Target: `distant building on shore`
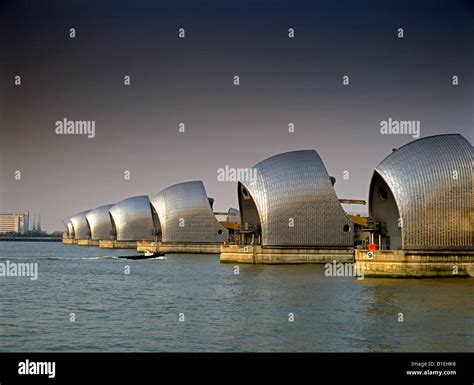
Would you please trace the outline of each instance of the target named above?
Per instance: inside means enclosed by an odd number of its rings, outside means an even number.
[[[22,213],[0,213],[0,233],[6,233],[13,232],[17,233],[24,234],[29,230],[29,213],[30,212],[26,211]]]

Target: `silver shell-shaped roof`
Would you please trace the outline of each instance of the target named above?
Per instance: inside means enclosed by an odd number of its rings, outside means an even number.
[[[239,182],[238,190],[241,219],[243,228],[256,226],[261,229],[263,246],[323,246],[333,247],[353,245],[353,233],[352,224],[340,204],[324,164],[316,151],[312,150],[304,150],[284,153],[273,156],[257,164],[252,173],[253,177],[248,180]]]
[[[67,226],[67,233],[68,237],[74,237],[74,228],[72,222],[68,221]]]
[[[158,215],[161,227],[162,237],[162,242],[176,243],[181,242],[204,243],[220,243],[227,239],[227,229],[218,222],[214,215],[202,181],[189,181],[171,186],[158,193],[151,201]]]
[[[155,227],[153,219],[151,206],[148,196],[141,195],[143,196],[136,196],[125,199],[112,206],[109,210],[113,221],[112,224],[116,233],[116,240],[123,241],[154,240]]]
[[[113,230],[111,216],[109,210],[114,204],[108,204],[96,208],[87,213],[86,217],[88,221],[91,231],[91,240],[109,240],[113,234]]]
[[[70,222],[72,223],[74,234],[75,239],[89,239],[90,237],[90,228],[88,222],[86,218],[86,215],[89,211],[89,209],[78,214],[71,218],[70,217]]]
[[[473,153],[471,144],[460,134],[449,134],[427,137],[411,142],[396,150],[384,159],[376,168],[372,179],[369,198],[369,213],[376,220],[385,221],[388,215],[378,203],[379,195],[375,189],[376,184],[383,183],[390,190],[383,198],[394,199],[393,209],[400,219],[401,249],[453,249],[474,248],[473,227],[474,218],[473,175]]]

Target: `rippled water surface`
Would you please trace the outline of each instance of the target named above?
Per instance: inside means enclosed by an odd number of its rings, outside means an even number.
[[[110,250],[91,247],[68,246],[57,243],[0,242],[0,262],[38,262],[38,280],[15,277],[0,277],[0,351],[474,351],[474,279],[375,279],[325,278],[323,265],[298,265],[276,266],[240,265],[236,276],[234,264],[220,264],[218,255],[168,255],[166,260],[120,260],[117,255],[135,254],[135,250]],[[294,314],[294,322],[289,322],[289,313]],[[71,322],[71,313],[75,314],[75,322]],[[130,268],[130,274],[125,274],[126,266]],[[404,322],[398,322],[402,312]]]

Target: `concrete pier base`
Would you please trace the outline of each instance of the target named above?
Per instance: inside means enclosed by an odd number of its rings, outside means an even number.
[[[136,249],[137,245],[137,241],[120,241],[104,240],[100,240],[99,242],[99,246],[100,248],[113,249]]]
[[[315,263],[327,263],[335,260],[338,262],[353,262],[353,248],[326,249],[304,248],[283,248],[254,246],[250,245],[246,246],[240,245],[222,245],[220,249],[220,261],[224,263],[228,262],[237,263],[272,264],[292,264]]]
[[[147,251],[156,252],[160,252],[168,254],[175,253],[181,253],[204,254],[219,254],[221,244],[199,243],[186,243],[174,244],[158,242],[137,242],[137,252],[143,252]]]
[[[367,250],[356,250],[355,255],[355,262],[363,265],[365,277],[463,277],[474,277],[474,251],[412,251],[402,250],[380,251],[372,251],[373,255],[372,259],[368,259]]]
[[[70,245],[75,244],[75,239],[69,238],[63,238],[62,241],[63,244],[67,244]]]
[[[83,239],[81,240],[77,240],[75,244],[79,245],[80,246],[99,246],[99,241],[97,240]]]

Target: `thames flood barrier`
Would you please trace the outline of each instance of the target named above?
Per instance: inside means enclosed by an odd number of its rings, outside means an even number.
[[[371,177],[368,194],[368,213],[355,215],[346,212],[341,204],[367,204],[366,200],[338,198],[334,188],[337,179],[330,176],[319,154],[314,150],[298,150],[275,155],[261,161],[251,168],[251,177],[240,180],[236,183],[239,208],[223,212],[213,212],[214,199],[208,197],[202,181],[188,181],[175,184],[164,189],[151,199],[145,195],[131,197],[118,202],[83,211],[69,219],[63,237],[63,243],[106,248],[135,249],[139,252],[206,254],[219,254],[221,263],[290,264],[345,262],[361,264],[367,277],[473,277],[474,253],[473,213],[474,199],[472,170],[473,146],[460,134],[445,134],[420,138],[395,149],[376,166]],[[220,214],[228,217],[223,222],[216,219]]]

